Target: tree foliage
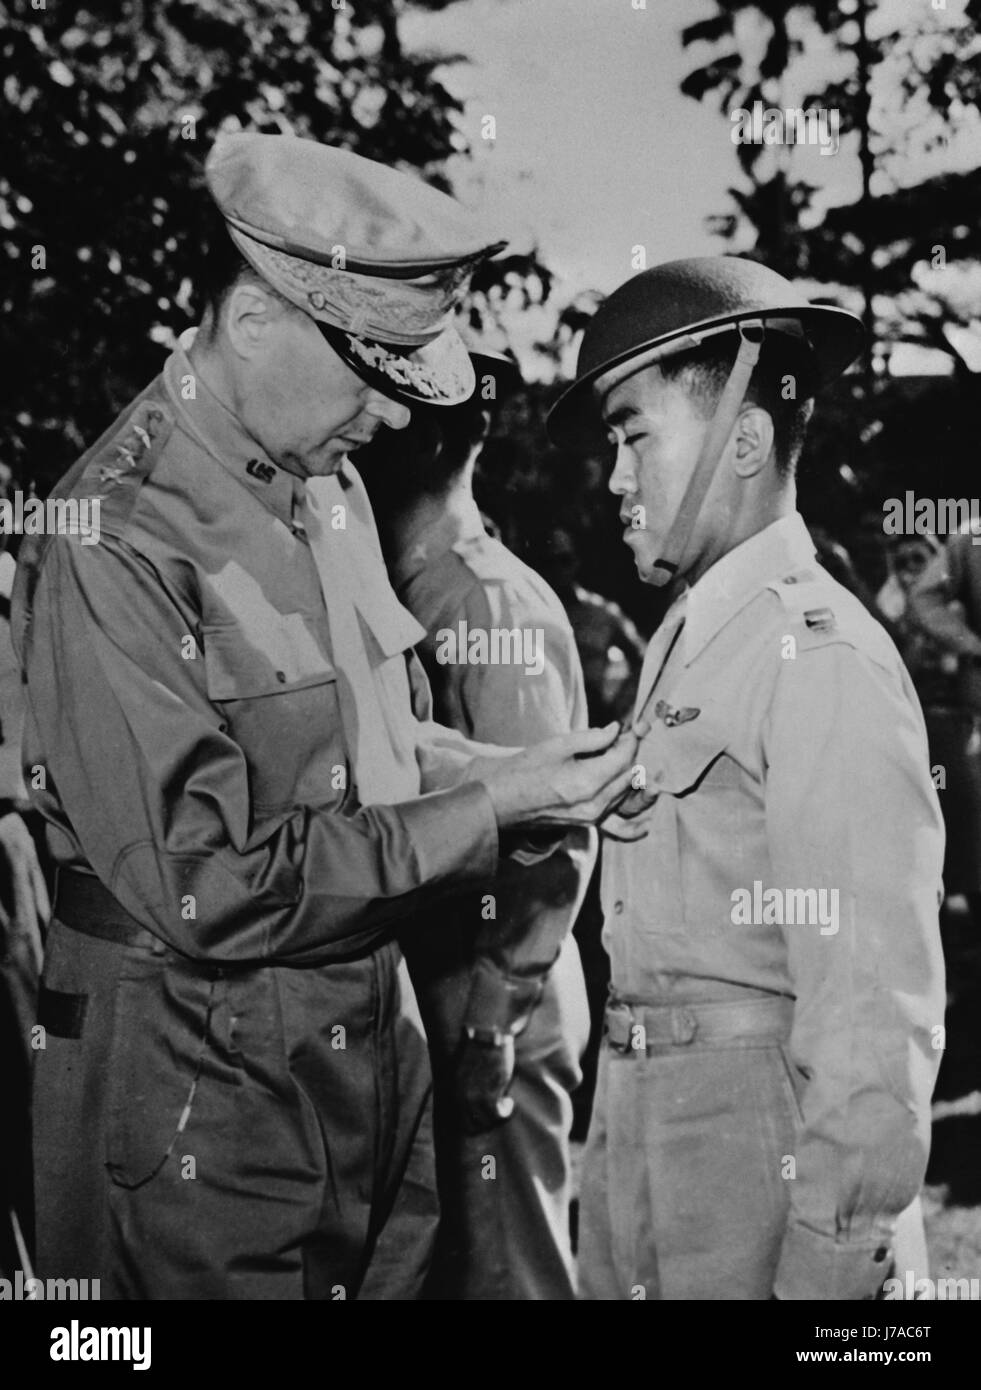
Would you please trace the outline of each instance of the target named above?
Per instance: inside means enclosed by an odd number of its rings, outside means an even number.
[[[815,206],[816,187],[796,176],[787,151],[780,151],[776,168],[765,158],[769,149],[748,143],[735,147],[748,186],[728,190],[736,207],[712,220],[713,229],[732,240],[748,231],[755,238],[751,253],[785,274],[851,288],[868,284],[875,296],[878,334],[887,342],[913,342],[945,351],[958,373],[968,366],[948,328],[951,324],[966,329],[981,318],[981,289],[966,297],[963,277],[930,275],[932,269],[981,264],[981,182],[976,171],[936,173],[918,180],[896,176],[896,169],[913,170],[916,158],[944,146],[962,126],[981,115],[981,0],[970,0],[960,23],[925,4],[913,23],[867,39],[867,85],[858,58],[858,8],[868,0],[799,3],[786,0],[715,0],[715,13],[683,31],[683,43],[709,42],[711,55],[686,78],[681,89],[700,100],[715,94],[726,112],[733,106],[778,105],[810,32],[827,36],[843,70],[791,105],[839,110],[842,132],[868,130],[869,155],[877,181],[872,197],[819,213]],[[765,39],[763,57],[753,64],[736,45],[736,20],[754,18]]]
[[[9,387],[0,417],[0,456],[42,491],[159,369],[166,345],[198,316],[193,289],[213,223],[201,176],[205,155],[222,127],[308,135],[396,166],[412,168],[445,189],[444,161],[467,148],[459,103],[442,83],[441,71],[458,56],[406,52],[400,39],[398,0],[95,0],[77,6],[22,0],[16,7],[0,6],[4,156],[0,181],[0,253],[3,259],[2,343]],[[502,295],[548,293],[547,272],[532,258],[518,257],[484,272],[475,301],[474,316],[492,315]],[[415,0],[415,8],[442,9],[449,0]]]

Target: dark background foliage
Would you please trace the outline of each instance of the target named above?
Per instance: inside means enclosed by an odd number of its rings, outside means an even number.
[[[3,154],[0,176],[0,254],[4,263],[0,341],[8,390],[0,407],[0,459],[42,493],[159,369],[167,341],[197,318],[194,286],[214,223],[202,187],[202,161],[222,125],[304,134],[409,168],[445,188],[447,158],[467,151],[462,110],[442,81],[447,65],[466,57],[406,51],[400,34],[401,0],[91,0],[80,7],[23,0],[0,6]],[[866,0],[813,4],[711,0],[678,39],[699,56],[682,89],[694,99],[721,103],[720,121],[731,104],[778,103],[782,83],[800,56],[804,20],[854,58],[850,77],[810,94],[814,104],[841,106],[844,126],[859,130],[864,185],[858,202],[817,214],[812,189],[786,158],[775,169],[759,146],[735,146],[734,170],[741,180],[712,224],[724,244],[827,287],[824,298],[850,303],[859,295],[873,338],[865,366],[821,399],[800,480],[804,514],[843,539],[860,546],[862,520],[909,487],[924,495],[968,496],[977,491],[978,380],[948,334],[971,320],[960,299],[913,286],[914,269],[940,246],[952,267],[975,264],[981,254],[981,177],[973,170],[875,190],[874,175],[896,151],[886,112],[873,98],[882,64],[898,75],[902,100],[923,102],[925,145],[943,143],[981,98],[981,72],[976,29],[981,0],[971,0],[963,27],[938,29],[927,5],[916,30],[870,40]],[[606,460],[562,458],[544,440],[543,413],[558,386],[533,386],[502,409],[481,471],[480,498],[516,549],[547,570],[550,536],[560,526],[577,541],[584,582],[619,600],[648,628],[651,598],[638,588],[605,487]],[[535,252],[506,256],[481,273],[469,305],[472,326],[500,325],[524,303],[549,301],[551,273]],[[888,354],[898,342],[922,342],[948,354],[950,376],[914,379],[889,375]],[[599,301],[589,292],[558,308],[553,338],[540,345],[541,360],[556,364]],[[752,69],[736,45],[734,19],[749,13],[768,35],[763,61]],[[453,0],[415,0],[414,8],[442,9]]]

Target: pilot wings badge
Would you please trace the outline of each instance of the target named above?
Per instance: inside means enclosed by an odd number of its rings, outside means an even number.
[[[662,699],[657,701],[654,708],[655,716],[663,721],[667,727],[672,727],[695,720],[701,712],[700,708],[694,707],[685,707],[677,708]]]

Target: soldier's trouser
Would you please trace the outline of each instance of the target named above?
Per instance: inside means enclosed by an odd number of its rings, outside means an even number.
[[[437,1068],[437,1163],[442,1220],[426,1297],[469,1300],[561,1300],[574,1298],[569,1230],[571,1094],[581,1079],[579,1059],[588,1039],[589,1015],[577,945],[569,936],[546,983],[544,993],[525,1030],[517,1037],[515,1075],[509,1092],[515,1107],[507,1122],[474,1137],[461,1133],[447,1095],[448,1074]]]
[[[580,1230],[580,1286],[584,1297],[596,1299],[745,1300],[770,1298],[789,1206],[785,1158],[793,1155],[798,1083],[785,1049],[793,1011],[793,1001],[772,996],[744,1001],[608,1010],[609,1035],[603,1044],[595,1105],[584,1158]]]
[[[34,1063],[34,1140],[39,1276],[100,1279],[102,1298],[303,1299],[416,1297],[430,1257],[437,1219],[431,1125],[431,1077],[425,1042],[398,949],[390,944],[359,960],[303,970],[274,967],[224,972],[182,961],[172,954],[99,940],[54,922],[50,931],[40,1018],[47,1028]]]

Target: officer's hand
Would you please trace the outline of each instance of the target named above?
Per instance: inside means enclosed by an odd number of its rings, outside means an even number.
[[[50,903],[34,842],[21,816],[12,812],[0,818],[0,869],[6,869],[11,887],[12,919],[0,908],[0,923],[5,937],[3,955],[17,961],[30,972],[39,974],[43,963],[43,952],[40,926],[46,924],[50,916]]]
[[[512,1080],[515,1062],[514,1038],[506,1033],[498,1042],[483,1041],[463,1036],[455,1061],[454,1085],[455,1097],[461,1125],[465,1133],[476,1134],[494,1128],[508,1119],[513,1111],[514,1102],[506,1093]]]
[[[552,738],[512,756],[483,763],[478,773],[493,802],[500,829],[516,825],[597,824],[628,789],[638,743],[638,734],[613,722],[603,728],[573,732]]]

